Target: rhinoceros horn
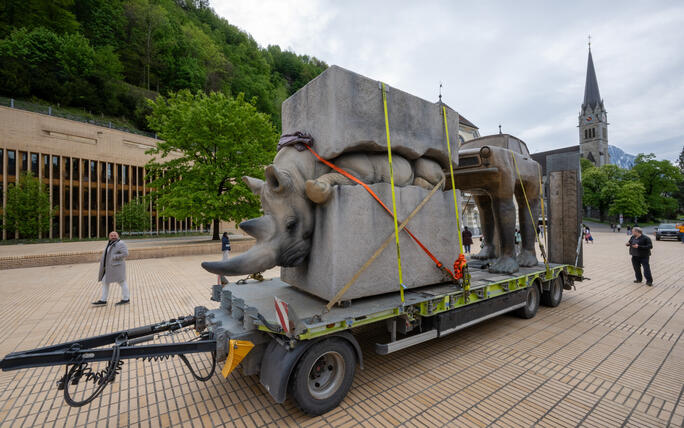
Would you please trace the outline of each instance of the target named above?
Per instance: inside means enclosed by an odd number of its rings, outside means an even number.
[[[254,273],[264,271],[273,267],[277,264],[278,257],[277,250],[269,240],[275,232],[275,225],[273,217],[269,215],[266,215],[261,217],[248,220],[240,224],[240,228],[250,235],[257,239],[257,244],[246,252],[242,254],[224,261],[214,262],[203,262],[202,267],[211,273],[223,275],[241,275]]]

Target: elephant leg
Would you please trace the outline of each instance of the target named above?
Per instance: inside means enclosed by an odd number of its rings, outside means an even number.
[[[354,182],[341,174],[337,173],[327,173],[314,180],[307,180],[305,184],[305,193],[312,201],[318,204],[322,204],[328,201],[332,193],[332,186],[342,184],[353,184]]]
[[[537,221],[539,214],[539,210],[540,202],[538,198],[529,200],[530,208],[532,212],[532,218],[529,211],[521,189],[516,191],[516,197],[518,205],[518,217],[520,226],[521,240],[521,250],[517,257],[517,260],[520,266],[527,267],[536,266],[538,263],[535,246]]]
[[[493,214],[491,197],[487,196],[472,195],[478,208],[480,215],[480,222],[482,234],[483,234],[484,246],[479,253],[472,256],[475,259],[483,260],[494,259],[496,256],[496,248],[494,244],[495,232],[495,222]]]
[[[499,237],[501,244],[499,257],[490,265],[489,272],[510,274],[519,271],[519,266],[515,256],[515,245],[514,241],[515,227],[515,207],[512,197],[493,197],[494,217],[496,226],[499,232]]]

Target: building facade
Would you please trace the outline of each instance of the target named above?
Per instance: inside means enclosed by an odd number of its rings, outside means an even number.
[[[610,163],[610,158],[608,146],[607,119],[607,113],[605,109],[603,100],[601,99],[592,56],[591,47],[589,46],[588,58],[584,97],[578,119],[579,125],[579,143],[581,156],[591,161],[595,166],[602,166]]]
[[[52,218],[49,231],[41,238],[77,239],[104,237],[111,231],[121,227],[116,221],[116,214],[123,205],[150,192],[144,166],[151,157],[144,152],[156,144],[156,139],[80,122],[7,107],[0,107],[0,190],[3,214],[6,208],[8,187],[17,180],[21,173],[30,172],[41,179],[47,188],[52,206],[56,211]],[[201,229],[190,219],[160,219],[150,203],[150,232],[165,234]],[[2,239],[16,239],[17,234],[3,229]]]

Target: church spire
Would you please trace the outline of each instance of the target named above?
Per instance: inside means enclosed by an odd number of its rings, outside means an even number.
[[[584,97],[584,101],[582,106],[583,110],[588,106],[594,108],[601,103],[601,99],[597,80],[591,51],[591,45],[589,41],[589,48],[587,68]]]

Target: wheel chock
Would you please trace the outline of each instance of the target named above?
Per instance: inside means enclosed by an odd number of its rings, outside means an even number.
[[[223,377],[226,378],[248,354],[254,346],[253,342],[241,340],[229,340],[229,353],[226,359],[222,372]]]

